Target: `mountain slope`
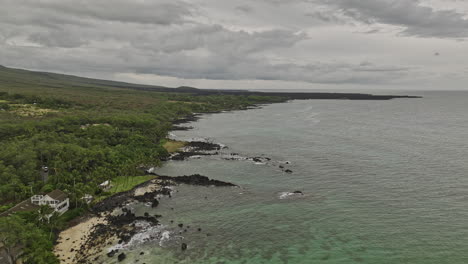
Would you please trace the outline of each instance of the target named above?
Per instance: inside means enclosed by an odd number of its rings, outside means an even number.
[[[35,89],[42,88],[43,92],[47,94],[52,95],[57,92],[57,88],[61,88],[61,92],[73,93],[74,90],[94,92],[98,90],[105,91],[125,91],[138,90],[150,92],[179,93],[187,93],[197,95],[218,95],[222,94],[226,95],[263,96],[275,96],[286,97],[290,99],[338,99],[361,100],[387,100],[395,98],[419,98],[414,96],[377,95],[349,93],[299,93],[277,92],[255,92],[240,90],[225,90],[199,89],[191,87],[186,87],[172,88],[161,86],[144,85],[113,81],[88,78],[54,73],[40,72],[11,68],[0,66],[0,91],[7,91],[11,93],[20,91],[28,93],[29,92],[34,93]]]

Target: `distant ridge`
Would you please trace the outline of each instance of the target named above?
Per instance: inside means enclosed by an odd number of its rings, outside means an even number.
[[[162,86],[137,84],[115,81],[95,79],[70,75],[46,72],[33,71],[21,69],[11,68],[0,65],[0,87],[9,87],[13,88],[26,85],[46,87],[51,88],[56,87],[60,87],[102,89],[124,89],[171,93],[188,93],[196,95],[217,95],[221,94],[228,95],[238,95],[277,96],[286,97],[290,99],[337,99],[360,100],[387,100],[397,98],[421,98],[417,96],[397,95],[377,95],[354,93],[299,93],[277,92],[256,92],[245,90],[200,89],[187,86],[182,86],[177,88],[173,88]]]

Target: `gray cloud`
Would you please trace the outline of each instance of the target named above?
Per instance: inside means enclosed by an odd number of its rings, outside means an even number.
[[[236,10],[238,10],[245,13],[252,13],[254,10],[251,6],[247,5],[240,5],[242,6],[238,6],[237,5]]]
[[[273,64],[261,57],[249,57],[234,59],[231,54],[214,53],[208,56],[196,56],[179,53],[171,54],[161,53],[148,56],[137,49],[131,49],[126,51],[132,55],[111,56],[115,52],[107,50],[78,51],[72,55],[65,52],[59,52],[45,51],[40,48],[30,49],[19,47],[9,51],[0,50],[0,57],[13,60],[21,54],[25,58],[16,62],[20,64],[27,64],[28,67],[55,70],[57,65],[65,65],[60,69],[71,72],[90,71],[97,71],[109,73],[129,71],[142,74],[152,74],[192,79],[233,80],[266,80],[301,81],[313,83],[332,83],[336,84],[353,83],[360,83],[364,84],[388,82],[390,78],[395,81],[407,75],[410,69],[387,66],[378,66],[371,63],[350,64],[338,63],[323,63],[319,62],[302,65],[290,63],[283,63]],[[33,57],[37,59],[32,64],[26,57]]]
[[[72,73],[92,73],[93,77],[110,76],[114,73],[133,73],[189,79],[230,80],[272,80],[318,84],[384,84],[388,85],[411,82],[418,76],[433,76],[432,72],[439,70],[440,61],[431,61],[423,56],[413,57],[400,47],[408,44],[399,42],[400,38],[388,29],[398,25],[406,36],[418,36],[415,41],[424,41],[421,37],[442,38],[463,38],[468,32],[463,14],[452,11],[443,11],[422,5],[419,1],[403,0],[294,0],[290,2],[271,0],[258,1],[244,0],[234,3],[222,0],[194,0],[189,3],[181,0],[42,0],[4,0],[0,15],[0,64],[17,67]],[[427,51],[427,57],[434,58],[434,49],[444,53],[439,60],[451,58],[441,45]]]
[[[422,1],[416,0],[325,0],[330,4],[340,8],[343,14],[359,21],[369,24],[379,23],[404,27],[403,33],[407,35],[413,35],[423,37],[459,38],[468,37],[468,19],[465,18],[466,14],[459,13],[453,10],[436,10],[431,7],[422,5]]]
[[[258,32],[234,31],[219,25],[192,24],[192,25],[162,33],[155,32],[131,41],[132,46],[141,49],[159,52],[171,53],[181,51],[193,50],[201,48],[210,53],[214,53],[218,55],[230,55],[246,56],[249,54],[276,48],[290,47],[299,41],[305,39],[305,34],[288,30],[281,30],[277,29]]]
[[[144,1],[138,1],[116,0],[109,1],[97,0],[80,0],[78,1],[72,0],[38,1],[30,0],[19,0],[26,4],[30,4],[32,8],[51,10],[55,13],[64,14],[70,16],[77,16],[83,18],[89,18],[98,20],[111,21],[130,23],[157,24],[166,25],[177,23],[181,23],[185,21],[185,17],[191,15],[191,5],[187,3],[176,0]]]

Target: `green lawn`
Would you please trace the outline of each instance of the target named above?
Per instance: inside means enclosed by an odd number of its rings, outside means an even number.
[[[127,177],[121,176],[113,179],[112,182],[113,187],[111,188],[109,192],[113,194],[130,190],[136,186],[140,184],[155,178],[157,177],[153,175],[146,176],[131,176]]]

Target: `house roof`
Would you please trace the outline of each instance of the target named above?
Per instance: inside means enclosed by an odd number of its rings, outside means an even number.
[[[65,193],[57,189],[47,194],[46,195],[55,200],[62,201],[66,200],[68,197],[69,196]]]

